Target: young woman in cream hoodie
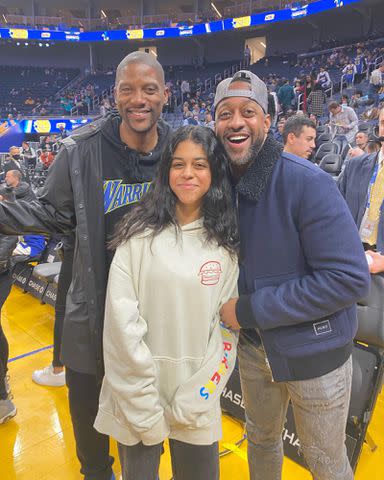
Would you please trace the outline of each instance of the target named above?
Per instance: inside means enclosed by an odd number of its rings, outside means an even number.
[[[111,245],[117,249],[109,273],[104,328],[104,350],[105,370],[95,427],[98,431],[113,436],[118,442],[124,480],[156,480],[163,441],[169,437],[174,478],[178,480],[215,480],[219,478],[218,441],[221,436],[220,395],[233,369],[236,357],[237,335],[220,325],[220,306],[236,294],[238,273],[237,258],[238,236],[229,180],[227,160],[212,131],[206,127],[188,126],[177,131],[163,155],[157,176],[149,192],[121,222]]]

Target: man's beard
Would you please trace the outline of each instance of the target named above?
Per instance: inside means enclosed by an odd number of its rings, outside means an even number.
[[[254,160],[261,150],[264,144],[266,138],[266,134],[265,136],[258,136],[254,142],[243,156],[233,156],[233,153],[226,150],[230,161],[233,166],[238,167],[243,167],[247,166]]]

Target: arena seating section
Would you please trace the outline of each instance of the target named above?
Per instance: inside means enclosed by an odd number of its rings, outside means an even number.
[[[29,96],[36,101],[40,99],[42,103],[46,99],[51,101],[54,105],[45,107],[49,113],[55,114],[62,111],[55,99],[55,94],[72,80],[80,73],[78,69],[62,68],[54,68],[35,67],[29,66],[25,67],[11,66],[0,66],[0,113],[6,113],[6,108],[9,103],[17,109],[18,113],[26,115],[30,114],[35,105],[25,105],[25,101]],[[10,95],[13,88],[19,94]]]

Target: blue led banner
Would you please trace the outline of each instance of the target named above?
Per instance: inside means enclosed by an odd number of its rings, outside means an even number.
[[[30,120],[23,120],[20,122],[22,131],[26,134],[55,134],[60,133],[60,127],[63,126],[65,130],[69,133],[78,128],[94,120],[95,119],[89,118],[61,118],[59,119],[49,118]]]
[[[18,28],[0,28],[0,38],[21,41],[31,40],[46,41],[91,42],[99,42],[166,38],[185,37],[213,33],[221,31],[227,31],[271,23],[302,18],[314,14],[360,2],[362,0],[321,0],[307,5],[280,10],[241,17],[226,19],[189,26],[127,30],[89,31],[84,32],[76,31],[33,30]]]
[[[82,126],[93,121],[95,118],[61,118],[57,119],[53,118],[42,118],[38,119],[33,119],[29,120],[25,119],[21,120],[0,120],[0,152],[7,152],[12,145],[20,146],[25,134],[57,134],[61,132],[60,127],[63,126],[65,130],[69,133]]]

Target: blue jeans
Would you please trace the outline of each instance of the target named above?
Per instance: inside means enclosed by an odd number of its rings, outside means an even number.
[[[345,443],[345,433],[351,392],[352,372],[352,358],[350,357],[344,365],[323,376],[309,380],[282,382],[273,382],[270,368],[266,360],[264,349],[242,340],[238,349],[241,382],[246,413],[248,440],[248,458],[251,480],[281,480],[283,450],[282,431],[284,426],[289,399],[291,399],[297,432],[301,446],[301,451],[315,480],[353,480],[353,472],[349,463]]]

